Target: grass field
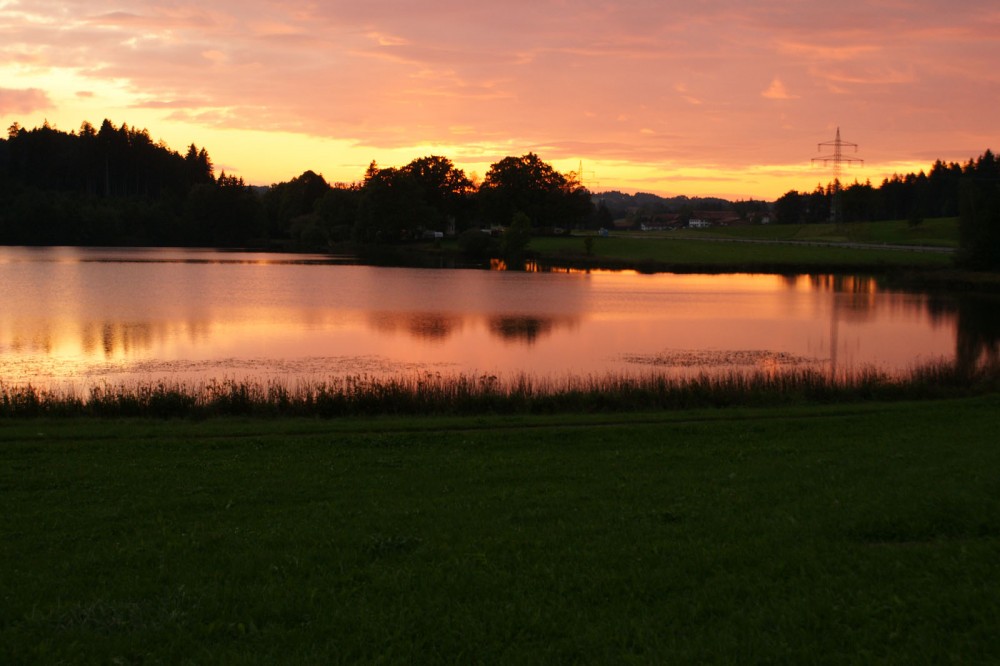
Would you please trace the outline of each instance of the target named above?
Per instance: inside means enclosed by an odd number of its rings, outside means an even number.
[[[641,270],[719,270],[776,272],[822,270],[942,269],[953,265],[953,255],[937,252],[910,251],[902,248],[919,246],[953,249],[958,246],[958,222],[954,217],[928,220],[914,227],[903,220],[845,224],[779,225],[754,225],[653,232],[622,232],[603,238],[589,233],[592,245],[588,256],[584,242],[586,236],[533,238],[530,247],[544,263],[593,264],[597,266],[622,267],[633,265]]]
[[[1000,654],[1000,446],[1000,395],[910,403],[592,415],[445,418],[132,420],[20,419],[0,421],[0,663],[907,663],[996,663]]]
[[[892,245],[913,245],[956,248],[959,244],[959,230],[957,218],[937,218],[925,220],[920,225],[912,225],[904,220],[848,223],[837,225],[833,224],[785,225],[778,224],[718,227],[701,230],[681,230],[669,233],[688,238],[729,238],[786,241],[826,242],[880,243]]]
[[[949,254],[891,249],[865,249],[824,245],[774,244],[712,241],[708,238],[694,239],[680,234],[675,237],[665,233],[649,235],[639,233],[593,239],[592,255],[584,255],[584,239],[579,237],[532,238],[530,248],[545,260],[557,263],[561,260],[589,260],[599,263],[603,260],[633,264],[642,270],[644,262],[654,269],[671,270],[682,269],[744,271],[819,271],[848,268],[852,270],[895,268],[909,269],[944,268],[952,265],[953,259]]]

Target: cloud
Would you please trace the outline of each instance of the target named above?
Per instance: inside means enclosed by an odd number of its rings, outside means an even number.
[[[26,114],[52,108],[52,102],[44,91],[37,89],[16,89],[0,88],[0,113],[7,114]]]
[[[776,77],[767,89],[761,92],[761,96],[769,99],[780,100],[798,99],[798,95],[791,95],[787,90],[781,80]]]
[[[906,160],[915,147],[941,151],[995,134],[995,110],[1000,104],[1000,39],[1000,11],[974,2],[959,11],[933,0],[843,0],[837,13],[815,0],[705,0],[685,5],[648,0],[609,1],[513,0],[500,4],[453,0],[283,3],[276,0],[134,1],[0,0],[0,62],[17,66],[18,81],[0,73],[10,90],[0,91],[0,110],[47,109],[81,90],[105,90],[110,81],[128,102],[104,114],[127,121],[133,111],[156,133],[155,119],[204,128],[284,132],[344,141],[376,152],[442,145],[476,156],[542,146],[561,159],[590,156],[619,161],[732,165],[808,161],[811,147],[839,123],[879,141],[879,151]],[[72,90],[57,90],[59,72],[72,72],[77,79]],[[99,94],[87,101],[91,109],[104,98]],[[82,118],[66,118],[63,125],[77,125]],[[961,118],[950,111],[960,101]]]

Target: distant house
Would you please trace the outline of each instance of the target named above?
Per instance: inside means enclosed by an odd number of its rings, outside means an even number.
[[[691,217],[688,223],[688,228],[706,228],[714,226],[729,226],[739,224],[741,221],[739,215],[733,211],[696,211]]]
[[[660,231],[676,229],[682,225],[680,215],[676,213],[662,213],[652,215],[640,224],[641,231]]]

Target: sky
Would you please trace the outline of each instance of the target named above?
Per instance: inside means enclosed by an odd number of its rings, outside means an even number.
[[[191,142],[207,149],[217,168],[259,185],[286,181],[311,168],[331,182],[356,182],[373,159],[382,167],[401,166],[418,157],[441,154],[480,180],[496,160],[533,152],[563,172],[579,172],[590,190],[772,200],[789,190],[808,191],[832,179],[831,167],[813,159],[829,154],[837,130],[852,144],[844,156],[865,160],[844,168],[843,180],[880,183],[883,177],[928,169],[935,159],[964,162],[1000,145],[1000,4],[992,0],[753,0],[504,0],[363,0],[291,3],[261,0],[82,1],[0,0],[0,123],[74,131],[85,121],[143,128],[181,153]]]

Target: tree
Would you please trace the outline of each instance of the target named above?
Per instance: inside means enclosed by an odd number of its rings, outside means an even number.
[[[410,177],[414,185],[419,191],[422,205],[434,210],[434,219],[428,228],[438,231],[448,231],[450,227],[464,227],[470,211],[470,199],[474,190],[471,180],[447,158],[438,156],[429,156],[416,159],[399,170]]]
[[[359,186],[339,184],[334,186],[315,203],[314,209],[319,219],[319,225],[328,243],[340,242],[350,240],[357,219],[362,190]]]
[[[532,152],[520,157],[507,157],[492,165],[487,173],[479,190],[481,214],[488,223],[500,226],[508,224],[519,211],[527,217],[532,227],[557,228],[572,228],[584,222],[592,209],[589,193],[578,182],[559,173]]]
[[[213,172],[214,168],[208,155],[207,151],[203,148],[199,150],[196,145],[192,143],[189,147],[185,156],[185,161],[189,182],[192,185],[208,183],[214,180]]]
[[[840,191],[840,197],[841,214],[843,222],[870,221],[876,219],[878,214],[876,194],[869,181],[863,184],[856,181]]]
[[[375,171],[371,169],[362,188],[354,234],[357,240],[368,243],[394,243],[417,238],[421,230],[432,229],[439,218],[438,212],[424,201],[421,185],[413,174],[403,169],[388,168]]]
[[[588,219],[587,227],[593,229],[610,228],[613,224],[615,218],[605,202],[601,200]]]
[[[190,226],[188,241],[218,247],[244,247],[251,241],[261,239],[264,228],[264,211],[261,201],[245,183],[242,178],[226,175],[224,171],[215,182],[198,184],[189,191],[185,208],[185,217]]]
[[[806,196],[805,202],[804,213],[806,222],[813,223],[822,223],[831,220],[831,203],[832,185],[825,189],[819,183],[813,192]]]
[[[966,177],[961,184],[959,221],[960,227],[960,245],[959,262],[969,268],[987,270],[1000,270],[1000,181],[994,178],[982,178]]]
[[[489,234],[475,228],[470,228],[458,235],[457,239],[458,247],[465,258],[479,262],[485,262],[496,256],[498,249],[494,238]]]
[[[783,195],[775,202],[774,209],[777,222],[783,224],[797,224],[801,223],[804,211],[803,208],[802,196],[796,190],[791,190]]]
[[[272,185],[264,196],[268,219],[267,233],[273,238],[290,238],[293,219],[314,213],[317,204],[331,189],[324,177],[308,169],[290,181]]]
[[[508,227],[501,238],[500,246],[501,256],[509,269],[523,268],[529,243],[531,238],[531,226],[530,219],[523,212],[516,212],[513,217]]]

